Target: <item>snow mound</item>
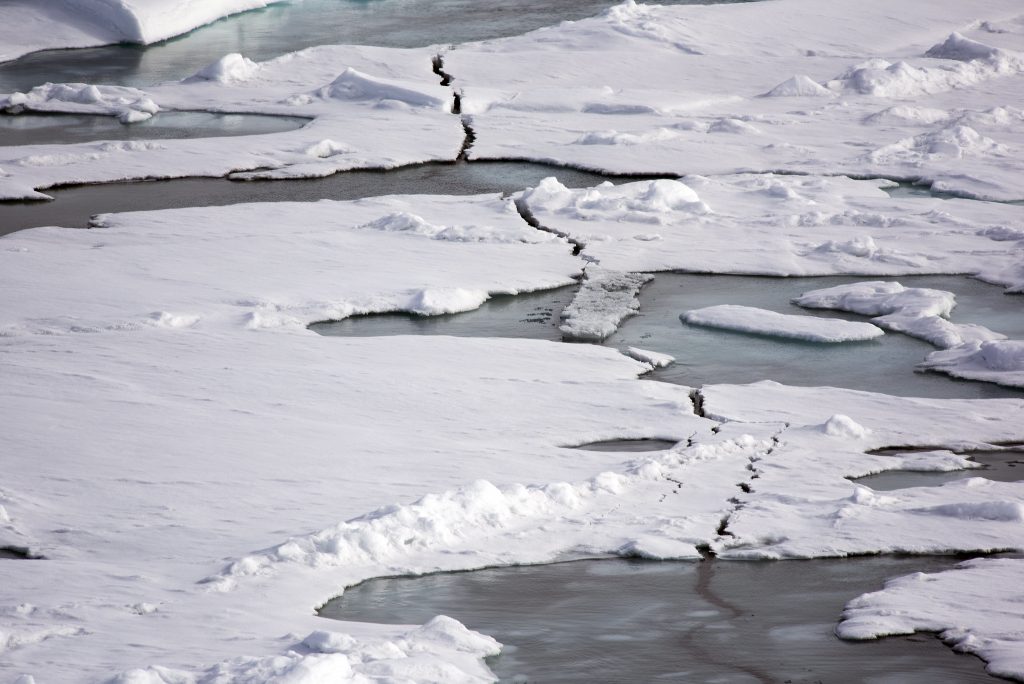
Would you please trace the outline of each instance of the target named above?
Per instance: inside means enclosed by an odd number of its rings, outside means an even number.
[[[489,298],[487,291],[458,288],[447,288],[445,289],[426,289],[415,292],[401,309],[420,315],[428,316],[458,313],[475,310]]]
[[[926,57],[964,61],[992,59],[1004,54],[1002,50],[968,38],[957,32],[952,32],[944,42],[933,46],[925,53]]]
[[[796,75],[781,83],[762,95],[762,97],[833,97],[835,93],[815,81],[806,75]]]
[[[260,65],[238,53],[230,53],[197,71],[193,76],[185,81],[209,81],[227,84],[233,84],[242,83],[253,79],[261,69]]]
[[[371,76],[349,67],[321,92],[326,97],[349,101],[370,101],[385,106],[389,103],[397,102],[410,106],[437,109],[451,111],[451,100],[445,95],[437,95],[418,89],[411,84],[405,84],[394,80]]]
[[[881,147],[869,153],[870,160],[877,163],[890,163],[894,162],[915,163],[932,160],[945,159],[962,159],[970,157],[1006,157],[1011,153],[1009,148],[969,126],[961,124],[954,125],[903,139],[892,144]]]
[[[869,281],[806,292],[793,300],[794,304],[807,308],[840,310],[874,317],[871,322],[881,327],[922,339],[943,349],[956,347],[965,343],[999,339],[1005,337],[981,326],[966,324],[956,324],[947,320],[955,305],[955,295],[950,292],[925,288],[906,288],[897,282]]]
[[[882,330],[871,324],[807,316],[787,315],[759,308],[737,305],[717,305],[684,312],[679,319],[691,324],[767,336],[778,337],[825,343],[836,343],[874,339],[884,334]]]
[[[419,216],[408,212],[394,212],[362,225],[360,228],[387,232],[399,232],[423,236],[438,240],[458,242],[524,243],[531,244],[544,243],[561,240],[557,236],[535,229],[524,223],[515,230],[511,230],[507,227],[500,228],[486,225],[439,225],[431,223]]]
[[[587,341],[600,341],[615,333],[621,321],[639,311],[639,290],[654,277],[648,274],[622,273],[592,267],[587,270],[587,276],[573,300],[562,312],[563,323],[560,327],[564,339]]]
[[[592,188],[572,190],[563,185],[553,176],[541,181],[537,187],[526,190],[521,197],[534,213],[541,211],[584,221],[602,219],[634,223],[663,224],[668,221],[670,213],[705,214],[711,211],[693,189],[678,180],[660,179],[618,186],[606,182]]]
[[[883,590],[862,595],[847,604],[835,633],[843,639],[863,640],[922,632],[937,632],[944,642],[958,652],[974,654],[988,663],[986,670],[993,675],[1016,679],[1024,678],[1024,613],[1020,608],[1024,601],[1024,590],[1020,581],[1024,568],[1024,559],[983,559],[968,560],[951,570],[933,574],[917,573],[888,581]]]
[[[133,123],[148,119],[160,109],[145,92],[132,87],[103,85],[93,85],[81,83],[47,83],[24,93],[16,92],[0,101],[0,108],[12,113],[17,113],[24,110],[65,112],[116,116],[123,123]]]
[[[869,435],[871,431],[858,423],[848,416],[843,414],[835,414],[828,419],[822,426],[822,432],[827,435],[834,437],[840,437],[856,439],[862,439]]]
[[[306,155],[318,158],[327,158],[343,154],[349,154],[354,151],[351,147],[335,141],[331,139],[324,139],[307,147],[303,151]]]

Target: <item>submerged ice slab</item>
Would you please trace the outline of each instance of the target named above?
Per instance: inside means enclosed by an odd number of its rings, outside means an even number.
[[[654,277],[648,274],[624,273],[602,269],[593,265],[586,270],[586,277],[570,304],[562,312],[563,324],[559,327],[565,339],[585,341],[599,341],[614,333],[621,321],[639,310],[639,290]]]
[[[680,319],[687,323],[761,335],[789,338],[813,342],[836,343],[874,339],[884,334],[881,329],[871,324],[803,316],[786,315],[754,307],[735,305],[718,305],[687,311],[680,315]]]

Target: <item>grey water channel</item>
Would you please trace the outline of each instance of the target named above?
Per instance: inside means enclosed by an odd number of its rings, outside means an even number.
[[[71,186],[46,189],[54,201],[0,202],[0,236],[23,229],[37,226],[88,227],[92,216],[99,213],[122,212],[198,206],[213,206],[247,202],[316,201],[323,199],[346,200],[393,194],[436,194],[463,195],[517,192],[549,176],[555,176],[568,187],[589,187],[605,181],[628,182],[642,177],[613,177],[538,163],[512,162],[441,162],[407,166],[391,170],[354,170],[316,179],[286,180],[236,181],[223,178],[196,178]]]
[[[832,632],[846,602],[865,592],[881,589],[887,577],[947,569],[957,562],[952,558],[876,556],[836,560],[750,562],[742,561],[659,562],[620,560],[597,560],[371,580],[350,588],[319,610],[322,618],[415,625],[443,613],[499,640],[505,649],[487,663],[502,682],[631,682],[808,683],[934,684],[940,682],[991,682],[980,659],[953,653],[931,634],[922,634],[865,642],[843,642]]]
[[[982,468],[944,472],[922,472],[895,470],[875,474],[852,480],[876,491],[892,491],[911,487],[936,486],[973,477],[982,477],[991,481],[1012,482],[1024,481],[1024,449],[1013,448],[999,451],[980,451],[963,454],[983,466]]]
[[[186,111],[169,111],[158,113],[146,121],[130,124],[122,124],[115,117],[78,114],[29,113],[0,115],[0,146],[11,146],[45,144],[63,144],[96,141],[145,140],[220,137],[276,133],[300,128],[309,121],[305,118],[248,114],[227,114]]]
[[[567,20],[576,20],[594,15],[615,4],[614,0],[513,0],[497,3],[474,0],[290,0],[227,18],[199,28],[183,36],[150,46],[118,45],[88,49],[40,51],[0,65],[0,93],[28,90],[45,82],[78,82],[126,85],[140,87],[183,78],[229,53],[238,52],[257,62],[315,45],[356,44],[406,48],[456,43],[516,35]],[[662,0],[661,4],[718,4],[748,0]]]
[[[628,319],[603,344],[624,350],[630,346],[673,355],[676,363],[649,373],[648,378],[696,387],[706,384],[747,383],[767,379],[798,386],[832,386],[906,396],[945,398],[1023,397],[1024,392],[987,383],[956,380],[940,374],[915,372],[915,366],[936,348],[925,342],[899,333],[888,333],[876,340],[829,345],[779,339],[683,324],[678,317],[685,310],[720,304],[741,304],[787,313],[865,321],[855,314],[801,309],[789,301],[807,290],[866,280],[858,277],[788,278],[661,273],[640,292],[640,314]],[[406,334],[517,337],[559,340],[560,311],[572,297],[572,289],[562,289],[510,297],[497,297],[470,313],[431,317],[402,314],[369,315],[314,325],[310,328],[324,335],[375,336]],[[928,287],[955,292],[958,304],[951,317],[955,321],[981,324],[1016,339],[1024,338],[1024,297],[1004,295],[1001,288],[960,276],[916,276],[891,278],[909,287]]]

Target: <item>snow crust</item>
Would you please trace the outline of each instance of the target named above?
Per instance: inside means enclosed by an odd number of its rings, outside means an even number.
[[[918,573],[888,581],[883,590],[863,595],[848,603],[836,632],[842,638],[863,640],[923,631],[939,633],[940,637],[957,652],[977,655],[987,662],[986,671],[995,676],[1019,679],[1024,671],[1024,616],[1019,609],[1024,597],[1020,583],[1024,562],[1019,559],[974,559],[960,564],[955,569],[938,573]]]
[[[874,339],[884,334],[881,329],[871,324],[804,316],[786,315],[758,308],[738,305],[717,305],[684,312],[679,319],[691,324],[756,334],[825,343],[836,343]]]
[[[626,2],[594,18],[543,29],[521,36],[457,46],[444,57],[478,137],[470,158],[527,158],[623,173],[721,174],[758,171],[879,176],[918,180],[943,190],[992,199],[1022,199],[1024,166],[1017,151],[1024,142],[1020,111],[1024,110],[1024,26],[1018,21],[1019,7],[1011,0],[988,3],[981,9],[969,3],[936,4],[922,0],[900,3],[902,20],[893,20],[889,2],[871,0],[856,4],[782,0],[768,6],[758,3],[710,6],[655,6]],[[940,118],[891,118],[882,126],[877,117],[895,106],[943,113]],[[981,27],[999,24],[998,35]]]

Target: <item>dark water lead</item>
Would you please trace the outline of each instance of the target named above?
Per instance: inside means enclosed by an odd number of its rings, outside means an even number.
[[[946,483],[974,477],[980,477],[995,481],[1006,482],[1024,481],[1024,450],[1007,450],[1003,451],[981,451],[964,454],[985,467],[983,468],[943,472],[888,471],[851,480],[854,482],[868,487],[876,491],[890,491],[912,487],[931,486],[940,486]]]
[[[354,170],[314,179],[251,181],[234,181],[223,178],[188,178],[167,180],[70,186],[44,190],[55,199],[51,202],[0,202],[0,235],[38,226],[88,227],[91,215],[105,213],[202,206],[218,206],[244,202],[317,201],[321,199],[349,200],[392,194],[432,194],[465,195],[492,193],[513,193],[538,184],[544,177],[557,176],[561,183],[574,188],[590,187],[608,181],[619,183],[641,180],[646,177],[610,176],[539,163],[474,161],[470,162],[440,162],[406,166],[391,170]]]
[[[0,65],[0,93],[24,91],[48,81],[128,85],[142,87],[165,81],[183,79],[228,53],[239,52],[257,62],[315,45],[356,44],[406,48],[481,40],[524,33],[537,28],[594,15],[617,3],[613,0],[509,0],[498,4],[476,0],[293,0],[222,19],[180,37],[150,46],[118,45],[88,49],[43,51]],[[659,4],[717,4],[746,0],[664,0]]]
[[[846,602],[863,593],[881,589],[886,579],[915,572],[944,570],[957,562],[952,558],[875,556],[846,559],[754,562],[742,561],[660,562],[601,560],[371,580],[351,588],[319,610],[322,617],[380,623],[416,624],[443,613],[501,641],[506,649],[487,663],[503,682],[632,682],[809,683],[934,684],[938,682],[992,682],[979,658],[955,654],[930,633],[865,642],[843,642],[832,632]]]
[[[200,138],[250,135],[283,132],[300,128],[308,122],[307,118],[246,114],[226,114],[186,111],[169,111],[158,113],[146,121],[130,124],[121,124],[116,117],[78,114],[38,113],[6,114],[0,115],[0,146],[13,146],[43,144],[64,144],[97,141],[107,141]]]

